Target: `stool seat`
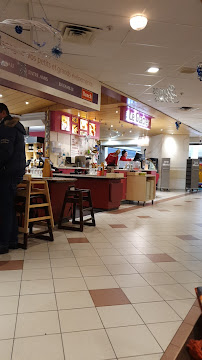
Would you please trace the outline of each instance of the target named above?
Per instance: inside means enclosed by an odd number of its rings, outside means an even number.
[[[18,219],[19,226],[18,227],[19,232],[24,233],[24,243],[18,246],[27,249],[27,242],[29,237],[40,238],[38,239],[53,241],[53,231],[54,224],[51,204],[48,186],[47,181],[43,180],[32,180],[25,176],[23,182],[19,184],[17,188],[16,205],[16,211]],[[44,222],[45,221],[47,225],[47,230],[41,231],[33,234],[33,229],[34,223]],[[40,188],[35,187],[39,184]],[[50,234],[48,236],[44,234]]]
[[[94,212],[92,204],[91,193],[89,189],[82,189],[72,188],[71,185],[67,191],[66,191],[62,208],[58,224],[58,228],[68,230],[79,231],[83,232],[83,230],[84,224],[90,226],[95,226],[95,223]],[[70,204],[71,216],[73,225],[63,225],[64,220],[68,221],[69,221],[69,218],[65,219],[64,219],[64,215],[65,209],[67,204]],[[84,220],[84,211],[86,211],[90,212],[90,217]],[[78,206],[80,220],[76,220],[76,212]],[[73,226],[74,224],[78,225],[80,226]],[[87,206],[83,206],[86,204],[87,202]]]

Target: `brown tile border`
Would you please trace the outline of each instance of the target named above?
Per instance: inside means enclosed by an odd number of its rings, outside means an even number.
[[[123,224],[109,224],[110,227],[115,228],[128,228]]]
[[[23,269],[23,265],[24,261],[22,260],[11,260],[9,261],[0,261],[0,271],[15,270],[21,270]]]
[[[146,255],[152,262],[156,263],[161,262],[175,262],[177,261],[170,256],[166,254],[148,254]]]
[[[70,244],[73,243],[71,244],[78,243],[89,243],[88,239],[86,238],[69,238],[67,239]]]
[[[198,300],[196,300],[187,315],[182,323],[171,341],[166,350],[161,358],[161,360],[176,360],[177,357],[194,327],[194,326],[201,315],[201,311],[199,307]]]
[[[118,288],[117,289],[113,288],[114,289],[103,289],[93,290],[89,290],[89,292],[96,307],[111,306],[116,305],[120,305],[131,304],[131,303],[125,294],[122,289]]]

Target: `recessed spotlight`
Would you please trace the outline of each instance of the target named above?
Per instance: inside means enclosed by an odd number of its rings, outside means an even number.
[[[173,131],[171,134],[173,135]]]
[[[116,110],[116,114],[118,114],[118,110]]]
[[[118,134],[118,131],[115,132]]]
[[[110,126],[113,127],[113,125]]]
[[[131,133],[132,133],[132,130],[128,131]]]
[[[163,129],[160,130],[163,131]]]
[[[0,98],[4,97],[2,96],[4,95],[0,94]]]
[[[149,67],[151,68],[147,69],[147,72],[155,74],[156,73],[160,70],[159,69],[158,67]]]
[[[27,101],[24,103],[27,105],[30,103]]]
[[[142,15],[135,15],[130,18],[130,25],[132,29],[138,31],[143,30],[146,26],[148,21],[146,16]]]

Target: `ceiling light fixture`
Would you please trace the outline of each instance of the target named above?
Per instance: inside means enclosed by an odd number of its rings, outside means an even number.
[[[110,126],[113,127],[113,125]]]
[[[27,101],[24,103],[27,105],[30,103]]]
[[[160,130],[163,131],[163,129]]]
[[[118,110],[116,110],[116,113],[118,113]]]
[[[142,30],[146,27],[148,20],[146,16],[144,15],[135,15],[130,18],[130,25],[132,29],[138,31]]]
[[[147,72],[155,74],[156,73],[160,70],[159,69],[158,67],[149,67],[151,68],[147,69]]]
[[[132,133],[132,130],[128,131],[131,133]]]
[[[4,95],[0,94],[0,98],[4,97],[2,96]]]

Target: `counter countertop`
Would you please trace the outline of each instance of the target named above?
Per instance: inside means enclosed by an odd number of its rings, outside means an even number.
[[[46,177],[40,178],[42,177],[38,178],[40,177],[33,177],[32,180],[36,180],[40,181],[45,180],[49,182],[75,182],[77,179],[76,178],[72,176],[71,178],[65,177],[65,175],[61,176],[63,177]]]
[[[64,167],[60,166],[56,168],[59,168],[57,169],[64,170],[62,169],[67,170],[65,169],[70,170],[85,170],[89,169],[85,167],[81,167],[67,166],[62,166]]]
[[[101,180],[120,180],[123,178],[119,178],[115,176],[113,177],[100,176],[94,175],[84,174],[86,175],[80,174],[55,174],[52,176],[59,178],[61,176],[67,178],[87,178]]]

